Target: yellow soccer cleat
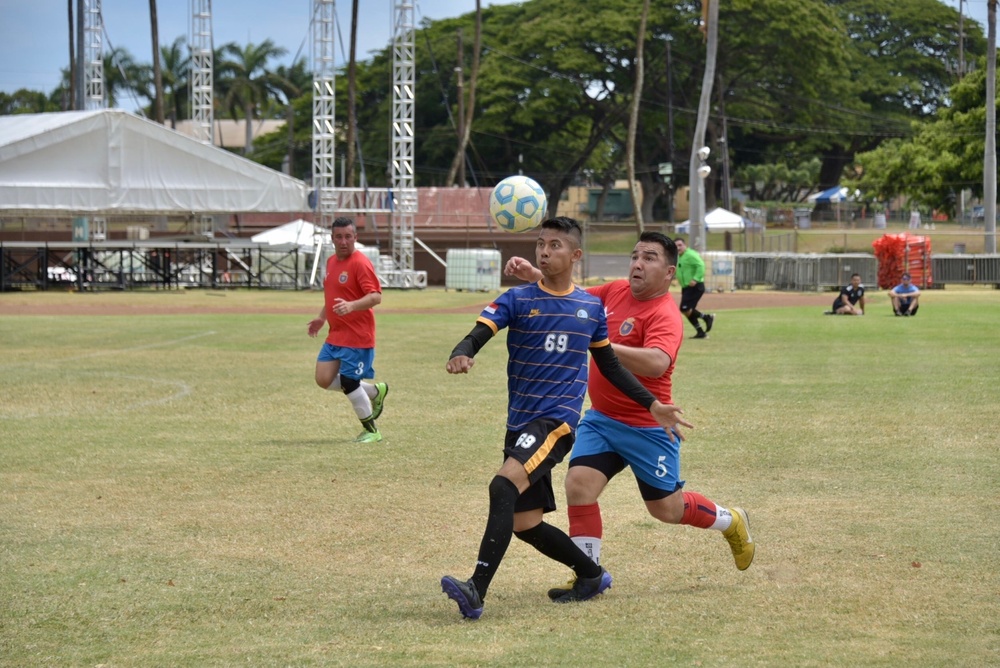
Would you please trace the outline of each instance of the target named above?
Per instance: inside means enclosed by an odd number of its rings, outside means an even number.
[[[739,507],[735,507],[729,510],[732,515],[732,524],[723,533],[730,546],[737,568],[742,571],[748,569],[752,562],[755,552],[755,545],[749,531],[749,523],[748,516],[745,510]]]

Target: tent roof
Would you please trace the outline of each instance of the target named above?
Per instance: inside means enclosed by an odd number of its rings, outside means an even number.
[[[835,186],[821,192],[806,197],[808,202],[824,203],[837,203],[848,199],[848,189],[844,186]]]
[[[236,155],[185,136],[163,126],[121,110],[90,111],[0,116],[0,211],[47,212],[140,213],[144,214],[272,212],[307,211],[307,184]]]
[[[255,243],[266,243],[270,245],[296,245],[311,249],[315,247],[315,240],[318,235],[322,240],[323,244],[330,245],[330,235],[329,231],[324,232],[321,228],[303,219],[298,219],[253,235],[250,240]],[[365,244],[355,241],[355,249],[365,249]]]
[[[708,232],[733,231],[743,231],[748,225],[749,221],[740,215],[720,207],[717,207],[705,215],[705,221],[706,227]],[[682,234],[689,233],[690,220],[687,220],[677,226],[676,231]]]

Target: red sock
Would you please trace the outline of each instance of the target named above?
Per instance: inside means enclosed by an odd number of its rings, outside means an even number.
[[[585,536],[595,538],[603,538],[603,524],[599,504],[595,502],[594,504],[568,506],[569,530],[570,537],[579,536]]]
[[[696,492],[683,492],[684,506],[684,512],[681,520],[681,524],[694,526],[700,528],[710,528],[714,523],[716,519],[717,509],[714,503],[702,495]]]

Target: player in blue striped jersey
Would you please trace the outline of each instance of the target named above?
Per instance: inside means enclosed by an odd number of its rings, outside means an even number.
[[[579,549],[561,529],[543,522],[543,514],[556,509],[550,471],[571,451],[587,385],[588,349],[605,378],[650,413],[665,430],[685,423],[678,408],[658,402],[619,362],[609,343],[603,303],[572,283],[573,267],[582,258],[580,225],[573,219],[560,217],[543,221],[536,244],[536,264],[544,276],[539,282],[510,289],[485,308],[472,331],[455,347],[445,369],[452,374],[466,373],[473,367],[475,354],[501,329],[507,327],[509,402],[503,464],[489,485],[490,509],[473,576],[467,582],[445,575],[441,581],[443,591],[457,603],[464,617],[477,620],[483,611],[483,600],[513,535],[547,556],[572,568],[576,575],[575,585],[559,602],[588,600],[611,586],[611,576]]]

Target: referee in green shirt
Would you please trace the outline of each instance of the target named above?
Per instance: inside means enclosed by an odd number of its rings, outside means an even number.
[[[681,312],[696,329],[695,339],[701,339],[706,338],[714,323],[715,314],[703,314],[697,310],[697,305],[705,291],[704,280],[705,267],[703,259],[695,250],[688,248],[683,239],[677,237],[675,241],[678,253],[678,259],[676,273],[677,280],[682,289],[680,308]],[[704,327],[699,323],[704,320]]]

